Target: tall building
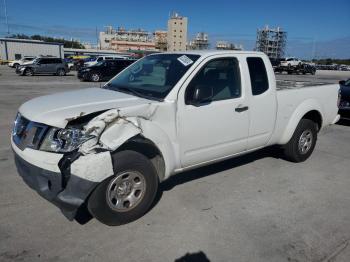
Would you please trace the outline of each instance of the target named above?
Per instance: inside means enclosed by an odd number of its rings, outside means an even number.
[[[273,28],[269,28],[268,26],[264,26],[266,27],[262,29],[258,29],[257,33],[256,50],[256,51],[260,51],[265,53],[269,58],[276,59],[281,58],[284,56],[286,44],[287,37],[287,33],[280,28],[281,27]]]
[[[99,40],[101,49],[112,49],[121,52],[129,51],[134,50],[138,50],[155,51],[155,44],[153,40],[152,34],[148,32],[141,29],[133,30],[127,30],[122,27],[118,27],[118,29],[115,29],[111,26],[107,26],[105,32],[100,32]]]
[[[216,44],[216,49],[219,50],[243,50],[243,46],[241,45],[236,44],[225,41],[217,41]]]
[[[189,49],[194,50],[204,50],[209,48],[209,43],[208,34],[204,33],[205,32],[201,32],[196,35],[196,37],[191,41],[190,41],[189,45]]]
[[[167,31],[164,31],[158,30],[154,32],[154,36],[155,48],[160,51],[166,51],[167,49]]]
[[[176,13],[174,13],[168,21],[167,45],[167,50],[170,51],[184,51],[186,50],[187,40],[187,29],[188,21],[187,17],[183,17]]]

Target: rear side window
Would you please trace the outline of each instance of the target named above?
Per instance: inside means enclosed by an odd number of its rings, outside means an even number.
[[[267,91],[269,87],[268,79],[266,70],[264,62],[262,58],[256,57],[248,57],[247,60],[250,76],[252,92],[253,95],[259,95]]]

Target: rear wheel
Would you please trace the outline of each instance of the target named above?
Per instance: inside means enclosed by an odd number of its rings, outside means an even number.
[[[63,76],[67,74],[66,73],[64,69],[60,68],[61,69],[58,69],[56,74],[59,76]]]
[[[148,158],[141,154],[134,151],[121,151],[112,156],[113,160],[114,175],[100,183],[91,195],[88,201],[88,210],[96,219],[105,224],[113,226],[128,223],[139,218],[148,211],[155,198],[158,188],[158,177],[155,168]]]
[[[316,144],[317,138],[317,124],[309,119],[302,119],[299,123],[292,137],[289,142],[285,145],[284,149],[284,153],[287,159],[293,162],[302,162],[309,158],[313,151]]]

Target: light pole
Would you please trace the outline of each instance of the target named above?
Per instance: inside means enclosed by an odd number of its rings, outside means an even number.
[[[7,33],[9,36],[10,33],[8,21],[7,13],[6,0],[4,0],[4,9],[5,19],[7,27]]]

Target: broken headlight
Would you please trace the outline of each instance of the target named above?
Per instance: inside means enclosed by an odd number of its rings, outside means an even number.
[[[41,142],[40,150],[44,151],[55,152],[63,153],[70,152],[76,149],[83,143],[94,137],[90,135],[85,135],[82,130],[75,128],[68,128],[64,129],[56,128],[51,128],[47,133],[42,143]]]

